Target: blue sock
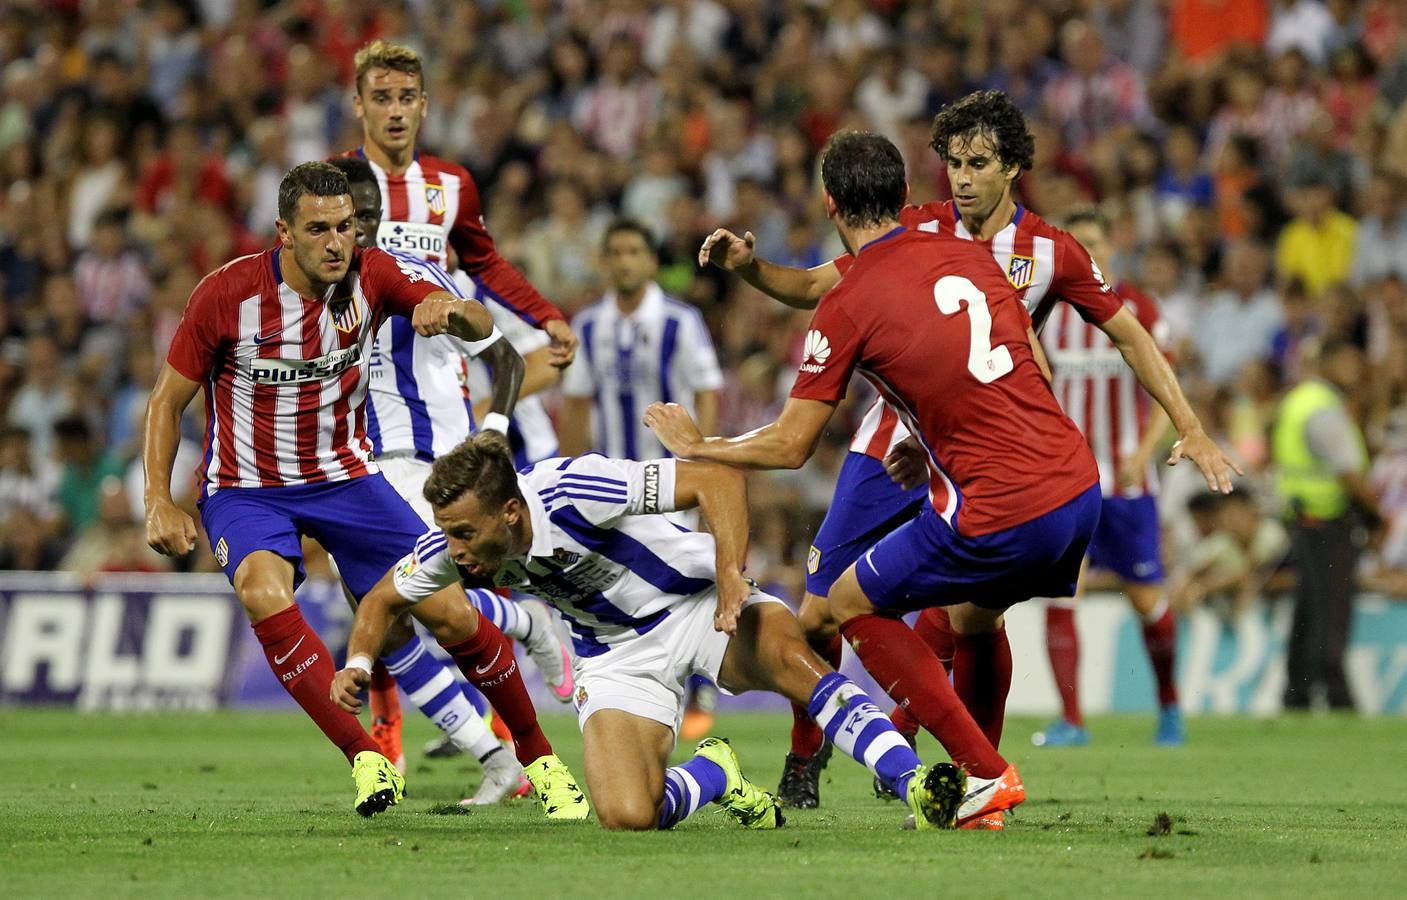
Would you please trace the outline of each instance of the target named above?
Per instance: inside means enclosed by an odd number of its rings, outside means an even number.
[[[909,781],[921,761],[890,721],[859,687],[839,673],[832,672],[823,677],[814,690],[808,705],[808,711],[834,745],[868,768],[895,791],[901,798],[905,797]]]
[[[381,657],[389,671],[414,705],[463,749],[481,758],[499,746],[487,726],[466,697],[454,675],[451,666],[428,652],[422,640],[417,636],[401,647]]]
[[[708,803],[720,798],[726,790],[726,774],[715,762],[700,756],[696,756],[682,764],[666,769],[664,804],[660,816],[658,827],[662,830],[671,828]]]
[[[509,638],[524,641],[531,635],[532,623],[529,617],[514,600],[505,598],[490,590],[477,588],[466,590],[470,603],[484,616],[496,625]]]

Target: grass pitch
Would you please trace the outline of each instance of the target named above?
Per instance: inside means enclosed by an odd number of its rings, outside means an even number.
[[[8,758],[0,831],[4,897],[280,896],[285,897],[711,897],[726,896],[858,897],[963,896],[1401,896],[1407,876],[1407,720],[1334,717],[1190,720],[1188,747],[1163,751],[1150,746],[1151,719],[1094,719],[1092,746],[1075,750],[1033,749],[1027,739],[1036,721],[1009,721],[1006,754],[1021,767],[1030,797],[1004,833],[900,831],[904,808],[872,798],[869,774],[837,754],[824,777],[819,811],[789,811],[787,827],[775,833],[743,832],[712,807],[670,833],[606,834],[593,822],[549,825],[527,801],[457,816],[433,813],[477,782],[476,762],[425,760],[414,751],[432,733],[427,722],[407,720],[410,794],[403,804],[369,821],[354,815],[350,771],[309,722],[296,713],[106,715],[0,710]],[[730,736],[751,778],[775,786],[789,723],[776,715],[722,715],[715,733]],[[550,715],[546,727],[563,758],[581,775],[580,745],[573,716]],[[932,742],[919,747],[926,759],[940,758]],[[1151,835],[1162,812],[1168,834]]]

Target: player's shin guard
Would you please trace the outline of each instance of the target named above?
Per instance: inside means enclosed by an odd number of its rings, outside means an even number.
[[[806,707],[800,704],[792,703],[793,722],[791,734],[791,753],[797,756],[809,759],[820,750],[825,736],[821,728],[817,724]],[[838,634],[828,639],[817,641],[807,640],[813,651],[823,658],[832,669],[839,669],[842,658],[842,641]]]
[[[1074,725],[1082,726],[1083,722],[1078,693],[1078,675],[1080,650],[1078,634],[1075,623],[1075,609],[1071,606],[1052,601],[1046,608],[1046,626],[1047,648],[1052,672],[1062,705],[1064,719]]]
[[[1168,604],[1167,598],[1163,598],[1151,614],[1145,618],[1142,627],[1142,635],[1155,676],[1160,707],[1176,706],[1179,702],[1175,678],[1176,644],[1177,633],[1176,620]]]
[[[379,752],[378,746],[354,716],[341,709],[329,697],[334,670],[332,657],[322,640],[305,622],[298,607],[294,605],[257,622],[252,627],[263,648],[271,669],[284,688],[350,762],[362,751]]]
[[[902,797],[906,794],[909,778],[921,763],[920,759],[888,719],[859,687],[839,673],[829,673],[821,679],[814,690],[808,706],[809,711],[835,746],[869,769]]]
[[[682,764],[667,768],[665,772],[665,791],[658,826],[662,830],[671,828],[705,805],[720,798],[728,787],[726,774],[720,766],[705,757],[695,756]]]
[[[513,736],[516,756],[524,766],[552,753],[552,749],[541,729],[532,703],[522,679],[512,645],[497,626],[480,615],[477,629],[473,636],[457,644],[444,647],[467,679],[483,693]]]
[[[1006,702],[1010,690],[1012,675],[1012,658],[1006,631],[1004,627],[997,631],[986,634],[954,635],[955,655],[952,673],[954,690],[994,748],[999,746],[1003,728]]]
[[[499,746],[489,731],[487,726],[466,697],[462,688],[449,666],[429,652],[418,636],[382,658],[391,674],[406,692],[411,702],[461,749],[481,759]]]
[[[937,659],[920,638],[903,621],[874,614],[855,616],[841,625],[841,632],[870,674],[882,685],[892,685],[887,691],[895,701],[907,707],[912,715],[941,742],[955,761],[979,777],[994,778],[1001,775],[1008,765],[983,734],[954,691]]]

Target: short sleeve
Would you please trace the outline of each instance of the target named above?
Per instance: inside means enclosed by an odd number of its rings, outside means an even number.
[[[836,289],[823,298],[813,317],[805,337],[802,362],[790,396],[799,399],[810,399],[836,403],[844,398],[851,375],[859,360],[863,345],[859,331],[843,309],[844,301],[840,291]]]
[[[719,390],[723,385],[723,378],[713,343],[702,317],[695,312],[685,316],[681,322],[681,329],[687,351],[680,360],[685,369],[685,381],[693,391]]]
[[[1052,293],[1074,306],[1084,320],[1095,325],[1102,325],[1122,309],[1122,302],[1109,286],[1099,268],[1082,245],[1069,234],[1063,231],[1058,233],[1056,244],[1055,282],[1051,287]]]
[[[222,285],[218,272],[207,276],[199,283],[189,299],[186,308],[173,336],[168,353],[167,362],[184,377],[192,381],[203,381],[214,368],[223,339],[222,319],[224,315],[220,302],[223,295]]]
[[[604,526],[625,515],[648,515],[674,511],[676,464],[671,458],[642,461],[614,459],[592,453],[576,458],[565,468],[545,497],[547,501],[563,499],[569,503],[592,525]]]
[[[415,548],[395,565],[392,571],[393,584],[398,594],[406,600],[417,603],[460,580],[459,569],[449,555],[446,538],[442,531],[432,530],[417,540]]]
[[[413,260],[401,258],[376,248],[363,250],[360,258],[363,289],[371,306],[386,313],[410,317],[415,307],[428,295],[440,291],[459,294],[447,277],[443,281],[435,276],[433,271]]]

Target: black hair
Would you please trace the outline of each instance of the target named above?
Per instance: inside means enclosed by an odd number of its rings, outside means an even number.
[[[1024,171],[1033,167],[1034,140],[1022,112],[1004,92],[995,90],[973,92],[944,108],[933,119],[930,145],[942,159],[947,159],[952,138],[957,137],[969,141],[979,135],[988,135],[994,143],[997,155],[1004,169],[1015,166]]]
[[[1109,229],[1109,224],[1106,216],[1096,208],[1091,206],[1084,206],[1076,209],[1067,215],[1064,222],[1064,228],[1068,231],[1079,225],[1090,224],[1097,226],[1103,232],[1107,234]]]
[[[286,222],[292,222],[300,199],[306,195],[325,197],[351,195],[347,178],[339,168],[326,162],[315,161],[302,163],[289,171],[281,181],[278,194],[278,216]]]
[[[380,187],[370,163],[364,157],[349,155],[335,157],[328,160],[328,164],[340,170],[344,175],[350,185],[370,182]]]
[[[82,416],[70,415],[59,419],[54,424],[52,428],[55,438],[59,440],[71,439],[72,440],[87,441],[93,436],[88,423]]]
[[[637,234],[641,237],[652,256],[658,256],[658,251],[655,240],[648,227],[636,219],[628,217],[618,217],[610,222],[604,232],[602,243],[603,250],[614,235],[621,233],[632,233]]]
[[[822,152],[821,175],[825,189],[835,202],[839,215],[851,227],[872,225],[897,217],[907,198],[907,182],[904,161],[897,147],[881,134],[864,131],[842,131],[832,136]]]
[[[437,458],[423,487],[423,496],[433,507],[442,508],[457,501],[471,491],[488,510],[501,507],[511,499],[522,499],[510,450],[505,438],[492,431],[485,431],[472,436],[447,453]]]

